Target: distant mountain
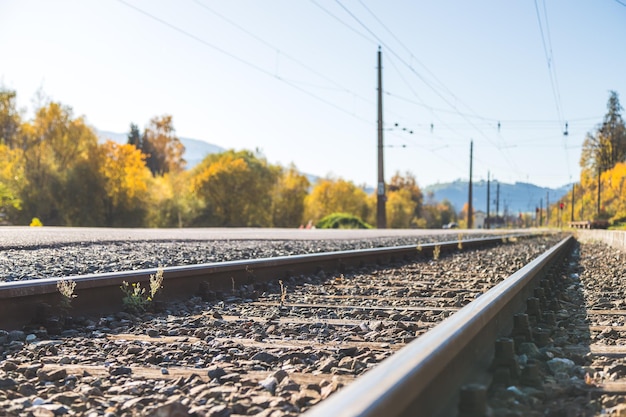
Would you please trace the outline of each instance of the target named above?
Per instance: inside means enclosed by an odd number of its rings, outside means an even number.
[[[547,197],[551,205],[564,196],[571,188],[571,184],[555,189],[540,187],[532,184],[519,182],[512,184],[502,183],[491,181],[490,186],[490,213],[495,213],[496,209],[497,189],[499,183],[499,214],[504,214],[505,210],[510,214],[532,212],[541,204],[545,209]],[[452,203],[456,211],[460,211],[468,199],[468,182],[459,180],[449,183],[442,183],[428,186],[424,188],[425,201],[429,192],[433,192],[433,199],[440,202],[446,199]],[[487,181],[473,182],[473,209],[486,212],[487,200]]]
[[[187,168],[190,169],[202,161],[208,154],[219,153],[225,151],[225,149],[219,146],[195,139],[179,137],[179,139],[185,147],[185,152],[183,156],[187,163]],[[127,133],[118,133],[106,131],[99,131],[98,129],[97,134],[100,140],[103,141],[110,139],[120,144],[127,143]]]

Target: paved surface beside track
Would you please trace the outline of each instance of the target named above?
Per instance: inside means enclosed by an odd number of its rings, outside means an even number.
[[[330,229],[305,229],[217,228],[161,229],[125,229],[103,228],[27,227],[9,226],[0,228],[0,248],[13,247],[24,247],[84,242],[166,240],[337,240],[368,239],[386,237],[437,235],[449,234],[452,240],[456,240],[459,234],[467,235],[473,233],[483,234],[487,232],[502,233],[502,229],[489,231],[480,229],[467,230],[463,229],[388,229],[352,230]],[[510,233],[521,232],[518,230],[505,230]],[[529,228],[523,231],[530,232]]]

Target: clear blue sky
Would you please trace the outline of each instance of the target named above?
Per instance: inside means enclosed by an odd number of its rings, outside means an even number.
[[[527,181],[542,186],[556,187],[579,179],[579,154],[584,137],[602,121],[610,90],[615,90],[626,105],[626,0],[417,1],[329,0],[182,0],[172,1],[139,0],[0,0],[0,84],[17,91],[19,103],[29,117],[36,91],[41,88],[48,97],[73,107],[75,115],[84,115],[89,124],[101,130],[127,132],[131,121],[142,127],[155,115],[172,114],[177,134],[236,149],[260,149],[270,162],[286,165],[292,162],[302,171],[321,176],[329,174],[362,184],[376,184],[376,74],[378,45],[382,45],[385,137],[385,172],[387,181],[395,171],[412,171],[421,186],[468,178],[470,139],[474,141],[474,180],[486,179],[488,171],[501,182]],[[567,121],[569,135],[563,135]]]

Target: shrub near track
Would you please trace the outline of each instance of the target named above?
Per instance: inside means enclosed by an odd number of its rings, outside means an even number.
[[[358,217],[350,214],[344,213],[333,213],[323,218],[316,224],[316,228],[327,229],[332,229],[330,228],[339,229],[370,229],[373,227],[366,223]]]

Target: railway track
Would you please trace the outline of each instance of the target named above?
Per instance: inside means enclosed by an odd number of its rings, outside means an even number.
[[[318,258],[303,269],[314,274],[302,275],[289,260],[275,271],[276,258],[265,265],[228,265],[220,282],[205,291],[206,302],[197,297],[184,303],[165,305],[166,311],[139,315],[120,313],[105,314],[98,320],[76,317],[60,338],[49,339],[43,330],[7,333],[4,337],[2,375],[0,379],[0,404],[17,414],[43,408],[58,414],[95,415],[184,415],[296,415],[306,410],[313,415],[398,415],[419,412],[429,416],[448,409],[441,404],[452,404],[459,392],[446,393],[432,390],[450,385],[441,381],[457,380],[462,373],[484,382],[478,371],[458,364],[481,362],[475,352],[493,352],[495,334],[505,334],[513,321],[514,312],[522,309],[533,288],[518,290],[498,288],[498,298],[506,293],[512,301],[503,317],[491,310],[489,321],[483,315],[467,318],[483,307],[498,303],[488,290],[513,274],[506,282],[518,281],[537,285],[550,261],[561,257],[572,241],[566,240],[536,260],[557,238],[549,237],[530,245],[507,238],[507,243],[481,251],[471,249],[472,242],[442,244],[368,252],[367,259],[382,264],[372,270],[352,253],[335,254],[343,257],[340,261]],[[443,326],[434,326],[449,317],[456,333],[474,333],[446,345],[460,351],[464,344],[475,348],[453,360],[450,353],[435,345],[445,340]],[[43,281],[27,294],[25,283],[11,283],[9,291],[44,302],[59,296],[49,289],[52,283]],[[143,271],[126,278],[115,274],[106,278],[119,297],[120,280],[142,280],[155,271]],[[76,278],[79,293],[73,304],[94,290],[94,277]],[[433,369],[432,355],[439,355],[438,363],[449,370],[447,375]],[[390,382],[393,378],[412,383],[411,395],[397,382]],[[281,284],[261,282],[267,277],[283,277]],[[166,271],[165,289],[175,273],[182,268]],[[477,322],[490,322],[486,330],[477,328]],[[193,281],[195,286],[207,277],[206,273]],[[515,273],[534,258],[535,263]],[[325,400],[345,384],[349,386]],[[429,368],[428,378],[419,369]],[[345,272],[328,273],[332,267]],[[418,390],[426,399],[412,395]]]
[[[410,245],[354,250],[342,250],[330,252],[288,256],[278,256],[262,259],[250,259],[163,268],[167,289],[159,296],[165,300],[182,299],[199,294],[206,299],[211,299],[226,292],[247,291],[264,282],[287,278],[300,274],[309,274],[321,271],[336,271],[340,273],[348,268],[368,264],[383,264],[399,260],[406,260],[432,257],[435,250],[444,255],[461,247],[468,249],[498,244],[504,240],[522,238],[529,234],[510,234],[503,236],[463,240],[461,234],[456,241],[417,245]],[[54,307],[63,302],[57,286],[58,278],[43,278],[6,282],[0,282],[0,328],[16,328],[34,320],[40,322],[54,313],[48,306]],[[71,280],[75,283],[75,298],[72,302],[74,314],[101,314],[118,311],[123,308],[119,288],[125,281],[147,286],[151,275],[157,274],[158,268],[148,269],[72,276]],[[168,286],[168,281],[176,283]]]

